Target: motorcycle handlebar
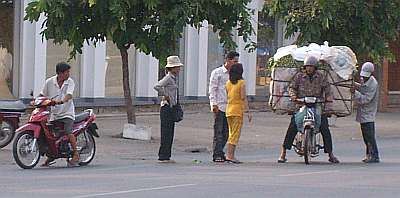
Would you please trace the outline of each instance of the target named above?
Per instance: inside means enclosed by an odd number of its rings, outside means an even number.
[[[44,101],[37,105],[35,104],[35,100],[31,101],[30,105],[35,108],[38,108],[50,106],[54,106],[59,105],[64,103],[62,101],[58,102],[52,99],[48,99]]]
[[[307,101],[306,97],[302,97],[304,98],[296,98],[294,102],[301,104],[308,104],[327,103],[331,102],[332,101],[327,101],[322,98],[318,98],[318,96],[315,100],[315,102],[313,101]]]

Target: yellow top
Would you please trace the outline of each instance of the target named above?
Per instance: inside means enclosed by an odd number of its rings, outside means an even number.
[[[231,83],[230,79],[226,84],[227,96],[228,103],[227,104],[226,117],[233,116],[238,116],[243,117],[243,113],[245,106],[245,102],[241,98],[241,87],[246,84],[244,80],[240,80],[235,84]]]

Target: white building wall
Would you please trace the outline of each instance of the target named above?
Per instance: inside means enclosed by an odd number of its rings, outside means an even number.
[[[106,42],[99,42],[95,47],[93,44],[89,45],[85,41],[82,51],[82,55],[80,55],[80,97],[87,97],[91,98],[104,97],[105,95],[105,79],[107,62],[106,59]]]
[[[246,87],[247,95],[255,95],[256,93],[256,51],[250,52],[245,47],[248,43],[244,42],[242,37],[237,35],[237,31],[235,37],[236,38],[234,38],[238,46],[237,47],[237,53],[238,51],[240,55],[239,58],[239,62],[243,64],[244,73],[243,75],[246,81]],[[258,12],[261,8],[262,10],[263,2],[264,1],[258,0],[254,0],[247,6],[250,8],[255,10],[254,14],[251,15],[251,21],[254,31],[257,32],[258,28]],[[252,34],[250,38],[250,40],[256,42],[257,40],[257,36],[256,34]]]
[[[202,23],[202,26],[199,30],[193,27],[189,26],[185,27],[185,56],[184,69],[185,73],[184,78],[185,82],[184,83],[185,87],[184,96],[207,96],[207,67],[208,45],[208,22],[206,21]]]
[[[40,35],[41,29],[42,24],[45,19],[42,14],[38,22],[34,23],[30,23],[29,21],[24,21],[20,23],[21,36],[19,50],[20,48],[20,54],[19,83],[19,94],[18,94],[20,98],[30,98],[31,91],[35,97],[39,94],[44,84],[46,76],[46,55],[47,41],[45,40],[42,41],[42,36]],[[22,0],[21,5],[21,19],[23,19],[26,14],[25,9],[31,0]]]
[[[158,81],[159,61],[151,55],[147,55],[143,53],[136,50],[136,52],[135,63],[130,67],[137,67],[135,68],[130,68],[130,69],[135,71],[135,81],[134,79],[136,90],[132,93],[136,93],[136,97],[157,97],[157,92],[154,90],[154,86]]]
[[[41,17],[39,22],[31,24],[30,22],[25,21],[21,23],[21,35],[20,56],[19,97],[29,97],[30,92],[33,91],[34,95],[38,95],[45,81],[46,67],[46,40],[42,41],[40,26],[45,18]],[[185,71],[184,96],[207,96],[207,80],[208,32],[208,23],[204,22],[202,27],[198,30],[192,27],[186,27],[185,42],[184,73]],[[107,64],[106,57],[106,43],[99,43],[96,47],[85,44],[80,62],[81,68],[80,80],[81,80],[80,93],[80,97],[105,97],[105,78]],[[146,55],[135,50],[129,50],[132,93],[137,97],[156,97],[157,93],[153,90],[153,86],[157,83],[158,77],[159,61],[150,55]],[[244,66],[244,76],[247,82],[247,89],[248,95],[255,95],[256,71],[256,53],[247,51],[245,48],[246,44],[241,37],[236,36],[234,39],[237,41],[238,46],[237,50],[240,54],[240,61]],[[263,1],[259,0],[254,0],[249,5],[250,8],[258,10],[262,8]],[[252,17],[253,28],[257,31],[258,12],[256,11]],[[25,14],[25,9],[27,5],[31,0],[24,0],[21,7],[22,19]],[[255,34],[250,37],[252,41],[258,40]]]

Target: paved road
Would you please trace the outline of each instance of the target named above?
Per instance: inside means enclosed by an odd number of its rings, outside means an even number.
[[[86,167],[74,168],[65,168],[65,162],[59,159],[53,168],[38,168],[31,170],[23,170],[17,167],[12,159],[10,146],[0,149],[0,197],[147,197],[285,197],[304,197],[313,196],[336,197],[400,197],[400,191],[400,160],[397,156],[400,151],[398,125],[400,114],[396,113],[378,114],[377,127],[378,143],[383,163],[366,165],[360,162],[364,152],[358,124],[354,122],[354,117],[338,119],[335,127],[331,128],[335,146],[335,151],[342,163],[337,165],[329,164],[325,155],[319,156],[311,166],[305,166],[303,161],[292,152],[289,153],[289,164],[276,164],[280,145],[289,121],[288,116],[278,115],[267,112],[254,113],[254,122],[245,124],[239,144],[238,157],[246,163],[240,165],[222,164],[217,165],[210,162],[210,152],[190,153],[184,152],[188,148],[198,147],[210,150],[212,135],[212,116],[208,113],[186,113],[184,120],[177,125],[173,155],[178,164],[157,164],[156,158],[159,142],[159,119],[157,114],[146,114],[138,117],[138,123],[153,127],[153,139],[149,142],[113,138],[113,136],[121,132],[123,125],[126,121],[124,117],[114,115],[100,116],[97,121],[101,138],[96,140],[98,152],[92,164]],[[201,163],[192,163],[193,158],[202,161]]]
[[[158,164],[153,157],[143,160],[136,158],[122,157],[118,155],[100,155],[88,167],[70,168],[65,168],[63,161],[59,161],[53,168],[38,168],[31,170],[23,170],[17,167],[12,161],[11,151],[7,148],[0,150],[0,197],[38,197],[42,198],[51,197],[161,197],[200,197],[310,197],[400,197],[400,160],[398,156],[400,147],[398,138],[380,138],[378,142],[383,162],[378,164],[364,164],[360,162],[364,150],[360,139],[339,141],[335,143],[337,157],[343,162],[339,164],[331,164],[327,162],[327,157],[323,155],[315,159],[311,165],[305,165],[302,160],[292,152],[289,153],[289,162],[285,164],[276,164],[278,147],[264,148],[252,150],[240,150],[237,157],[246,163],[240,165],[224,164],[215,164],[209,161],[209,153],[187,153],[180,151],[175,152],[177,164]],[[193,158],[202,161],[201,163],[192,163]]]

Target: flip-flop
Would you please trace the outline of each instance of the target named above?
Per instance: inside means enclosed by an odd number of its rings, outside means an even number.
[[[332,163],[340,163],[340,161],[335,157],[331,157],[331,159],[330,157],[328,161]]]
[[[41,163],[41,167],[48,167],[56,163],[55,160],[56,159],[50,158],[46,159],[46,160],[42,165]]]
[[[229,160],[227,159],[225,160],[229,163],[237,164],[241,164],[244,163],[236,159]]]
[[[73,162],[69,161],[68,163],[67,161],[67,167],[71,168],[74,167],[79,167],[79,165],[80,167],[79,162]]]
[[[286,163],[287,161],[287,159],[285,158],[279,158],[277,162],[280,163]]]
[[[48,167],[56,163],[55,161],[50,161],[52,162],[46,162],[42,164],[41,163],[41,167]]]

